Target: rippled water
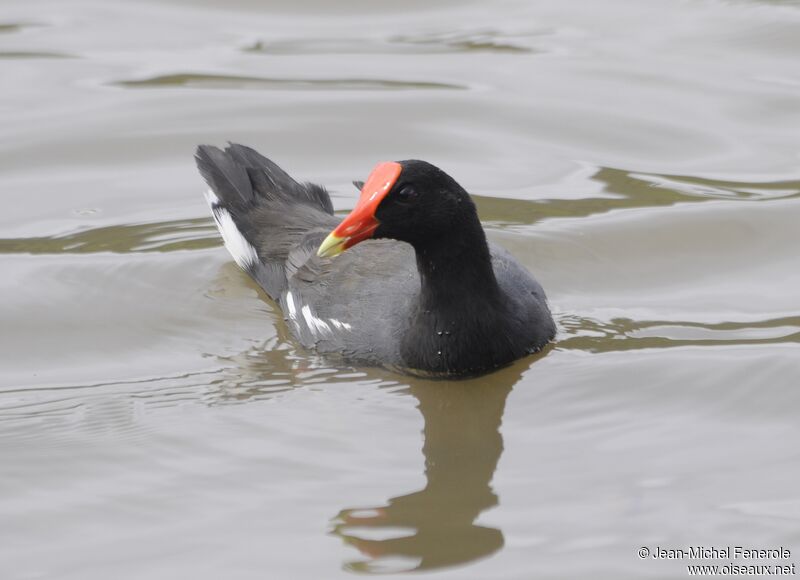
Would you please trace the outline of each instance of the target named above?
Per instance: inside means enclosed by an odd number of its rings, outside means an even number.
[[[786,546],[800,556],[800,453],[797,449],[800,400],[800,6],[797,2],[578,0],[339,2],[6,0],[0,13],[0,190],[4,202],[0,221],[0,577],[12,579],[337,578],[356,574],[436,570],[441,578],[684,578],[686,562],[638,559],[639,546]],[[293,342],[275,305],[229,260],[209,218],[192,155],[195,144],[229,140],[254,145],[299,178],[329,185],[338,210],[351,208],[357,195],[351,184],[381,159],[424,158],[443,167],[474,193],[491,238],[503,244],[536,274],[548,292],[560,329],[557,342],[545,352],[482,379],[449,383],[411,379],[377,369],[333,368]]]

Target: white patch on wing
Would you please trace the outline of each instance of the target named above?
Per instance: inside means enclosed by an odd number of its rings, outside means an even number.
[[[235,261],[240,267],[247,270],[253,265],[258,262],[258,256],[256,250],[243,236],[236,225],[231,215],[223,206],[219,205],[219,201],[213,191],[209,190],[206,194],[206,198],[212,210],[212,214],[223,239],[225,245]]]

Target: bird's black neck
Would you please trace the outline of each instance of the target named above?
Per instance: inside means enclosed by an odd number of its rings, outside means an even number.
[[[514,358],[513,345],[509,345],[503,326],[507,316],[505,304],[493,269],[491,256],[485,235],[476,215],[473,223],[459,224],[457,235],[447,236],[423,245],[414,245],[421,284],[419,299],[415,315],[403,340],[403,356],[407,367],[436,373],[465,374],[480,372],[505,364]]]
[[[499,289],[492,266],[491,257],[485,234],[476,216],[466,224],[461,224],[454,235],[443,235],[440,239],[430,240],[425,244],[415,245],[416,260],[421,282],[420,305],[421,309],[445,313],[455,310],[460,312],[460,317],[464,317],[470,303],[485,308],[499,301]]]

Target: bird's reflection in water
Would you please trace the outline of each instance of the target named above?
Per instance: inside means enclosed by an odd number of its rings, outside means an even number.
[[[385,573],[428,570],[469,563],[497,552],[504,544],[503,531],[475,523],[480,514],[500,502],[490,484],[504,447],[500,429],[507,396],[526,370],[553,347],[547,347],[540,354],[521,360],[509,367],[479,378],[461,381],[427,380],[398,376],[379,369],[359,369],[361,380],[373,380],[377,386],[387,385],[397,392],[398,380],[408,385],[407,392],[416,399],[424,420],[423,447],[426,484],[423,489],[389,499],[386,505],[345,508],[333,519],[331,533],[357,549],[363,557],[344,563],[347,570],[364,573]],[[279,392],[318,382],[330,382],[342,378],[329,360],[297,353],[284,325],[276,320],[277,335],[261,347],[229,359],[234,365],[230,374],[220,379],[213,398],[217,402],[235,402],[271,396]]]
[[[417,399],[424,419],[424,452],[426,485],[422,490],[392,498],[383,506],[361,506],[342,510],[333,521],[332,533],[359,550],[364,558],[345,563],[345,568],[354,572],[381,573],[427,570],[467,563],[498,551],[504,544],[503,531],[474,523],[481,513],[500,502],[490,485],[504,444],[499,430],[508,393],[533,360],[528,358],[506,369],[481,378],[464,381],[437,381],[413,380],[409,382],[409,393]]]

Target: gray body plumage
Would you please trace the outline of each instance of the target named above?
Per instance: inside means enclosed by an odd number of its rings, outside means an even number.
[[[232,220],[245,242],[250,245],[258,259],[252,260],[248,249],[237,261],[281,307],[290,329],[304,347],[363,364],[436,371],[438,360],[457,348],[476,348],[476,342],[488,342],[482,348],[509,348],[515,358],[536,350],[553,337],[554,326],[542,327],[541,320],[550,318],[542,288],[507,251],[490,243],[491,263],[501,292],[505,295],[504,316],[511,316],[508,341],[520,342],[509,346],[491,323],[481,326],[479,313],[465,312],[463,323],[436,319],[436,313],[419,311],[421,284],[414,249],[406,243],[383,239],[363,241],[334,259],[317,257],[316,249],[341,220],[333,214],[331,200],[323,187],[296,181],[275,164],[248,147],[232,144],[224,151],[211,146],[199,146],[196,155],[198,167],[215,195],[210,198],[213,214],[233,255],[242,250],[228,241],[233,234],[224,232]],[[420,336],[420,320],[424,325],[414,362],[402,346],[409,335]]]

